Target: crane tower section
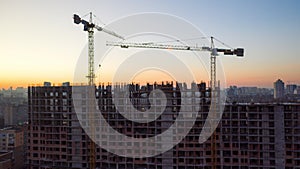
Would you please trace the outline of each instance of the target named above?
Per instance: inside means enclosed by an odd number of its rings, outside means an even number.
[[[114,32],[99,26],[93,23],[93,15],[91,11],[89,14],[90,15],[89,20],[89,21],[84,20],[77,15],[75,13],[73,17],[75,25],[76,24],[80,24],[80,23],[84,25],[84,29],[83,30],[88,32],[88,74],[87,76],[89,85],[94,85],[95,76],[94,69],[94,29],[104,32],[113,36],[121,39],[124,40],[124,38]]]

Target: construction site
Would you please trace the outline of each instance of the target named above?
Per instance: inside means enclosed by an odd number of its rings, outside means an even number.
[[[81,100],[76,100],[78,93],[74,93],[74,88],[79,87],[68,82],[58,86],[53,85],[49,82],[39,86],[29,86],[28,91],[29,119],[28,132],[28,148],[26,164],[30,169],[63,168],[78,168],[146,169],[227,169],[270,169],[293,168],[300,165],[300,103],[242,103],[220,102],[221,93],[216,74],[217,70],[216,57],[222,55],[231,55],[239,57],[244,57],[244,48],[217,48],[214,43],[215,37],[209,37],[210,46],[196,46],[117,42],[106,43],[110,46],[125,48],[150,48],[158,50],[180,50],[210,53],[210,80],[209,84],[202,82],[189,85],[183,82],[155,82],[142,85],[135,83],[121,85],[116,88],[115,84],[96,84],[95,80],[94,51],[94,30],[98,30],[123,40],[126,39],[112,31],[99,26],[93,23],[93,16],[91,12],[88,22],[75,13],[73,17],[75,24],[82,24],[88,35],[88,83],[82,86],[85,92],[80,94]],[[192,112],[196,110],[195,122],[185,137],[167,151],[154,156],[144,157],[138,157],[139,154],[144,154],[151,151],[152,147],[146,144],[140,145],[140,149],[130,149],[136,144],[128,142],[124,145],[122,139],[115,138],[113,142],[100,142],[106,147],[118,150],[123,155],[117,155],[100,146],[99,142],[95,142],[95,138],[102,137],[110,138],[114,136],[98,123],[91,123],[87,126],[86,122],[97,121],[93,113],[95,109],[99,110],[107,123],[115,130],[124,135],[135,138],[151,138],[164,132],[180,117],[179,113],[183,106],[182,98],[186,95],[191,95],[191,107],[184,112]],[[139,111],[144,112],[154,107],[159,107],[160,102],[152,102],[150,98],[151,92],[158,89],[163,92],[166,97],[166,107],[155,121],[147,123],[138,123],[125,118],[116,107],[116,101],[113,96],[120,89],[129,89],[129,104]],[[211,135],[208,139],[201,143],[200,133],[206,129],[206,121],[210,115],[209,126],[218,126],[209,128]],[[183,125],[176,129],[177,133],[187,129],[190,124],[187,120]],[[77,101],[81,104],[80,111],[76,110]],[[129,114],[134,113],[125,106],[124,110]],[[79,119],[86,119],[85,123]],[[224,106],[224,111],[219,106]],[[125,102],[121,98],[119,102]]]
[[[108,152],[95,144],[95,168],[117,168],[121,169],[142,168],[154,168],[178,169],[201,168],[209,169],[214,167],[222,169],[229,169],[243,168],[247,169],[262,168],[293,168],[300,165],[300,104],[278,103],[227,103],[221,120],[215,132],[215,140],[210,139],[202,144],[199,143],[199,135],[209,112],[210,102],[210,90],[205,83],[197,84],[200,94],[199,99],[201,100],[200,107],[195,124],[186,137],[177,145],[165,153],[153,157],[141,158],[132,158],[119,156]],[[28,168],[90,168],[91,156],[91,141],[80,125],[72,103],[72,86],[67,83],[60,86],[38,86],[29,88],[29,126],[27,164]],[[96,90],[99,109],[109,124],[116,130],[125,135],[132,137],[150,137],[166,130],[175,119],[180,107],[180,93],[175,84],[169,83],[149,84],[143,87],[136,84],[131,84],[133,105],[140,110],[149,108],[149,100],[143,96],[156,88],[162,89],[168,98],[167,106],[162,115],[154,122],[143,124],[136,123],[124,118],[115,108],[112,102],[112,85],[105,85],[97,86]],[[113,143],[107,143],[118,148],[122,148],[120,140]],[[215,145],[216,154],[212,156],[212,144]],[[133,152],[129,149],[123,149],[129,154],[139,153],[141,152]]]

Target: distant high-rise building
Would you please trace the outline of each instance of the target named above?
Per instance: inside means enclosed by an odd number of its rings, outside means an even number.
[[[0,90],[0,93],[2,97],[9,98],[25,98],[23,99],[27,98],[27,89],[22,87],[18,87],[15,89],[14,90],[11,86],[9,89],[4,89]]]
[[[8,104],[1,104],[0,102],[0,128],[7,126],[12,126],[22,124],[27,121],[28,107],[27,103],[15,104],[6,103]],[[1,123],[5,122],[4,123],[4,124]]]
[[[5,126],[4,123],[5,125],[4,121],[4,117],[0,115],[0,129],[1,129]]]
[[[229,90],[228,88],[227,94],[231,96],[235,96],[238,95],[238,90],[237,86],[230,86]]]
[[[286,94],[295,94],[295,90],[297,89],[297,85],[295,84],[290,84],[286,85]]]
[[[296,90],[296,94],[298,94],[299,96],[300,92],[300,86],[297,86]]]
[[[274,83],[274,98],[276,99],[281,98],[283,97],[285,92],[284,89],[284,82],[280,79],[279,79],[275,82]]]
[[[5,105],[4,108],[4,125],[6,126],[13,125],[13,105],[7,104],[9,105]]]

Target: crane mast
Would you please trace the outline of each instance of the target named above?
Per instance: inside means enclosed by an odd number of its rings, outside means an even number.
[[[86,76],[88,79],[88,86],[87,91],[89,96],[94,96],[95,92],[95,88],[94,87],[95,83],[94,62],[94,28],[98,30],[98,31],[102,31],[106,33],[116,37],[124,40],[125,39],[121,36],[112,31],[108,30],[93,23],[93,15],[91,11],[89,14],[89,21],[84,20],[79,17],[78,15],[74,14],[73,18],[75,24],[80,24],[80,23],[84,25],[84,31],[88,31],[88,75]],[[95,114],[94,114],[96,110],[95,111],[96,106],[94,100],[96,98],[88,97],[87,104],[88,117],[90,126],[90,142],[89,146],[90,152],[89,159],[90,169],[95,169],[96,167],[96,149],[95,142],[93,141],[95,138],[95,128],[94,124]]]
[[[94,73],[94,32],[93,27],[88,27],[88,58],[88,77],[87,75],[88,80],[88,84],[89,86],[94,85],[95,74]],[[92,20],[92,13],[90,13],[90,17],[89,22],[90,23],[94,22]]]
[[[210,112],[212,113],[212,117],[213,117],[210,121],[210,125],[216,126],[218,121],[219,114],[218,114],[220,110],[220,93],[219,89],[217,89],[216,58],[217,57],[219,52],[224,54],[225,55],[235,55],[239,57],[243,57],[244,55],[244,50],[243,48],[231,49],[227,49],[215,48],[214,43],[214,39],[212,36],[210,39],[211,43],[210,47],[203,46],[203,47],[192,46],[182,45],[158,44],[154,43],[141,43],[111,42],[107,42],[106,46],[118,46],[122,48],[128,48],[132,47],[135,48],[146,48],[159,49],[178,50],[199,51],[210,52],[211,56],[210,57],[210,77],[211,97],[211,101]],[[216,169],[217,167],[217,148],[216,144],[217,140],[217,136],[216,129],[215,131],[211,131],[212,134],[211,139],[211,147],[212,165],[212,169]],[[210,129],[213,130],[213,128]]]
[[[216,59],[217,53],[215,48],[214,45],[213,37],[211,37],[211,50],[212,48],[210,60],[211,72],[210,70],[211,76],[211,82],[210,80],[211,86],[211,103],[210,112],[212,112],[213,117],[211,120],[211,125],[215,125],[214,124],[216,121],[218,111],[219,113],[218,107],[219,99],[218,101],[219,96],[217,91],[216,88]],[[216,135],[216,131],[210,131],[212,132],[211,143],[211,147],[212,165],[212,169],[216,169],[216,163],[217,159],[216,146],[217,142]],[[211,130],[213,129],[211,128],[210,128]]]

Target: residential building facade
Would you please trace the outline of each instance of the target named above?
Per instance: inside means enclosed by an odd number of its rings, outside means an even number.
[[[210,91],[203,82],[202,84],[197,85],[199,89],[195,95],[198,97],[200,108],[194,126],[183,140],[168,151],[153,157],[137,158],[118,156],[96,145],[96,168],[129,169],[133,168],[138,169],[150,168],[157,169],[211,169],[213,164],[219,169],[280,169],[284,168],[293,169],[300,166],[300,103],[226,103],[222,118],[216,130],[216,140],[209,139],[205,142],[199,145],[199,135],[203,127],[210,108]],[[90,139],[81,126],[75,113],[72,95],[72,86],[67,85],[59,86],[33,86],[28,88],[29,108],[27,167],[32,169],[57,168],[89,168],[90,158]],[[109,85],[102,85],[95,87],[95,96],[97,100],[99,109],[108,123],[117,131],[128,136],[144,138],[153,136],[161,133],[167,129],[177,117],[181,103],[181,93],[178,84],[166,83],[164,84],[150,84],[143,86],[136,84],[129,85],[131,102],[138,110],[142,111],[151,107],[148,97],[152,89],[159,89],[164,92],[168,100],[165,110],[159,118],[149,123],[136,123],[125,118],[118,111],[113,102],[113,87]],[[212,144],[216,145],[216,155],[212,156]],[[118,142],[110,143],[118,147]],[[217,158],[214,164],[212,158]],[[138,153],[129,151],[127,153]]]

